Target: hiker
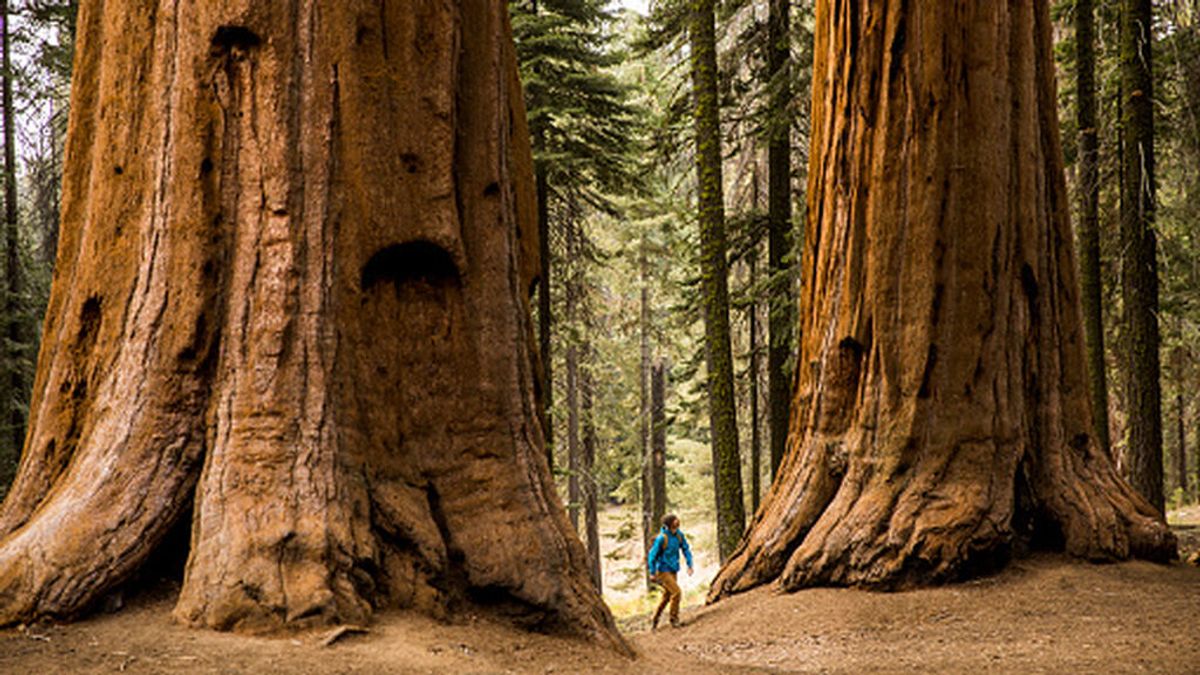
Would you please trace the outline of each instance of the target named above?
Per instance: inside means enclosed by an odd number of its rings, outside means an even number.
[[[670,603],[670,625],[677,628],[680,624],[679,615],[681,592],[677,582],[677,575],[680,569],[679,556],[681,549],[685,557],[689,575],[694,574],[692,554],[685,535],[679,528],[679,519],[673,514],[668,514],[663,518],[661,530],[651,546],[648,556],[648,563],[651,579],[663,588],[664,594],[654,614],[652,625],[652,629],[656,629],[664,608]]]

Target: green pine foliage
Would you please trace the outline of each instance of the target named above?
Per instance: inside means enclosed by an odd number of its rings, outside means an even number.
[[[14,419],[27,419],[33,369],[39,346],[41,322],[47,299],[57,240],[63,145],[66,127],[77,0],[32,0],[9,3],[14,72],[4,73],[12,87],[17,125],[15,143],[16,166],[5,169],[16,171],[18,224],[16,260],[24,283],[18,296],[11,298],[7,286],[0,290],[0,306],[16,308],[2,318],[3,347],[0,351],[0,495],[6,492],[17,467],[21,446],[13,437]],[[7,337],[15,332],[23,337],[17,342]],[[8,251],[4,251],[0,261],[8,263]]]

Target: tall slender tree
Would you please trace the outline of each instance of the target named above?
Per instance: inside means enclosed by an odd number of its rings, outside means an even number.
[[[568,466],[568,514],[574,529],[579,532],[579,519],[582,502],[581,483],[580,411],[579,378],[580,363],[578,337],[583,331],[576,330],[580,312],[579,308],[584,290],[582,286],[580,264],[581,242],[579,218],[573,217],[564,223],[566,258],[574,263],[568,270],[565,281],[565,305],[564,318],[567,329],[566,364],[567,442]]]
[[[651,416],[653,410],[651,398],[651,343],[650,274],[647,235],[643,232],[638,245],[638,262],[640,282],[639,295],[639,321],[640,355],[638,374],[639,404],[639,452],[641,468],[642,541],[644,553],[648,553],[657,531],[657,522],[654,517],[653,460],[651,440],[652,426]],[[647,585],[651,583],[647,575]]]
[[[653,522],[661,523],[667,509],[666,468],[667,436],[666,400],[667,370],[665,361],[660,358],[653,364],[651,378],[651,451],[649,488],[651,495],[651,517]]]
[[[701,245],[701,288],[705,330],[712,453],[719,553],[722,560],[732,553],[743,533],[745,521],[738,439],[729,314],[727,250],[724,216],[714,0],[690,0],[689,36],[693,85],[693,111],[695,131],[698,208]]]
[[[9,0],[0,0],[0,86],[3,110],[4,173],[3,178],[5,267],[4,310],[4,348],[0,351],[3,367],[3,394],[0,406],[4,419],[4,437],[0,447],[7,448],[6,456],[0,456],[0,485],[8,485],[15,469],[15,458],[22,448],[25,437],[25,423],[24,400],[27,395],[25,333],[24,303],[25,285],[18,218],[16,153],[15,149],[17,117],[13,105],[13,87],[16,73],[11,55],[12,28]]]
[[[554,337],[560,333],[555,315],[556,281],[569,258],[560,257],[564,244],[569,200],[582,201],[600,209],[612,209],[605,196],[637,183],[628,159],[632,144],[634,119],[626,100],[628,93],[608,69],[616,63],[608,28],[612,18],[604,0],[513,0],[510,4],[534,152],[540,258],[537,287],[538,297],[540,368],[539,391],[542,404],[543,425],[547,436],[547,462],[554,465]]]
[[[787,259],[792,246],[791,141],[792,117],[790,113],[792,94],[790,63],[791,59],[790,0],[769,0],[767,56],[770,104],[767,118],[768,140],[768,267],[772,280],[769,298],[768,395],[768,407],[770,454],[772,477],[777,472],[786,447],[791,395],[786,367],[791,350],[794,319],[790,264]]]
[[[1186,500],[1188,496],[1187,449],[1185,427],[1185,416],[1186,408],[1183,394],[1177,394],[1176,401],[1177,443],[1176,467],[1177,487],[1179,488],[1182,499]]]
[[[747,307],[749,340],[748,389],[750,428],[750,471],[751,511],[758,511],[761,497],[761,445],[759,401],[759,376],[760,372],[758,304],[757,297],[751,297]],[[753,293],[757,286],[757,273],[758,245],[753,245],[748,254],[749,284]]]
[[[581,478],[582,464],[580,441],[579,367],[578,348],[574,344],[567,346],[566,362],[568,426],[568,514],[575,531],[579,532],[580,509],[582,505]]]
[[[553,408],[554,392],[552,343],[553,321],[551,290],[553,269],[550,225],[547,168],[544,162],[535,164],[535,188],[537,203],[537,227],[539,243],[538,310],[539,353],[540,375],[537,385],[541,400],[540,415],[545,441],[545,455],[548,466],[554,468],[554,429],[552,412]],[[535,134],[533,138],[544,142],[544,132]]]
[[[1098,126],[1095,75],[1096,67],[1095,45],[1096,41],[1094,0],[1076,0],[1074,19],[1078,141],[1079,259],[1082,310],[1084,321],[1090,393],[1097,441],[1107,454],[1111,451],[1109,432],[1107,377],[1105,350],[1100,250],[1099,203],[1100,186],[1098,166]]]
[[[588,555],[590,572],[597,589],[602,591],[603,587],[598,516],[598,487],[595,474],[597,439],[594,404],[593,350],[586,343],[582,351],[585,357],[580,379],[582,423],[582,458],[580,470],[583,484],[585,544]]]
[[[1154,226],[1156,210],[1153,81],[1153,0],[1122,0],[1120,65],[1122,88],[1122,128],[1124,136],[1121,181],[1121,257],[1125,339],[1123,369],[1125,382],[1127,467],[1133,485],[1160,513],[1164,509],[1162,443],[1161,365],[1159,351],[1157,241]]]

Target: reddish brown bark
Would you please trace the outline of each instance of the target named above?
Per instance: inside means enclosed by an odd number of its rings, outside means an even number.
[[[411,607],[438,614],[462,602],[498,606],[521,622],[578,631],[625,648],[591,580],[583,547],[570,529],[549,475],[534,396],[534,338],[527,297],[539,268],[532,164],[504,5],[480,0],[405,3],[309,0],[275,3],[183,0],[159,5],[112,0],[81,5],[64,193],[63,232],[21,472],[0,516],[0,623],[75,615],[138,568],[195,498],[190,555],[175,616],[192,625],[253,630],[367,619],[379,607]]]
[[[1140,557],[1164,560],[1175,554],[1175,540],[1155,509],[1120,479],[1092,434],[1078,294],[1056,116],[1048,3],[910,2],[853,3],[826,0],[817,4],[813,123],[799,369],[787,456],[750,531],[713,583],[710,600],[775,580],[787,590],[821,583],[892,588],[954,580],[996,568],[1022,543],[1061,549],[1092,561]]]

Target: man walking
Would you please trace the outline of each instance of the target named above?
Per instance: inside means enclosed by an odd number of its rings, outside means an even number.
[[[652,629],[656,629],[665,607],[670,603],[670,625],[677,628],[680,624],[679,616],[681,592],[677,582],[677,577],[680,567],[679,557],[681,550],[686,559],[689,575],[694,574],[692,554],[685,535],[679,528],[679,519],[673,514],[668,514],[663,519],[663,526],[650,548],[648,556],[648,565],[651,579],[663,587],[664,594],[653,616]]]

